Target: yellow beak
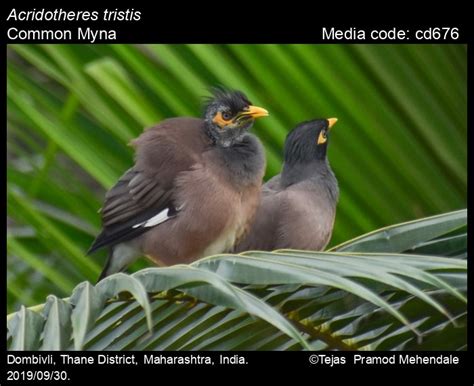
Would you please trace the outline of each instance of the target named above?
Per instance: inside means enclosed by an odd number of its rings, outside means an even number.
[[[329,118],[328,120],[327,118],[328,124],[328,129],[331,129],[332,127],[338,120],[337,118]]]
[[[248,109],[241,115],[249,115],[253,118],[255,119],[256,118],[268,116],[269,114],[267,110],[263,108],[251,105],[250,105]]]

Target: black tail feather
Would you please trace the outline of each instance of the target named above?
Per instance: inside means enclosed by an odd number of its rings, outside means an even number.
[[[86,253],[86,255],[90,255],[99,249],[103,246],[102,241],[103,236],[103,232],[101,232],[96,238],[91,245]]]
[[[142,234],[153,228],[151,227],[141,227],[133,228],[127,225],[108,230],[104,230],[98,235],[89,249],[87,253],[88,255],[104,247],[109,246],[113,246],[120,243],[133,239]]]
[[[113,258],[113,247],[110,247],[109,250],[109,254],[104,267],[96,283],[96,284],[100,282],[103,279],[112,274],[117,273],[115,272],[106,272],[109,270],[111,262]],[[128,266],[125,266],[121,268],[119,272],[123,272],[126,271],[127,267]]]
[[[106,277],[110,275],[111,274],[107,272],[110,266],[111,262],[113,258],[113,247],[109,248],[109,253],[104,267],[96,283],[96,284]]]

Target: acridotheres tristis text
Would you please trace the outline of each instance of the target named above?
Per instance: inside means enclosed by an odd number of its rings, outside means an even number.
[[[322,250],[330,240],[334,222],[339,192],[336,178],[330,167],[327,158],[328,132],[338,119],[332,118],[314,120],[302,123],[295,127],[288,135],[286,139],[284,153],[284,163],[281,174],[274,177],[262,187],[261,200],[254,222],[246,238],[241,241],[235,248],[235,252],[240,252],[248,250],[272,250],[284,248],[312,250]]]
[[[242,92],[216,89],[212,98],[208,100],[203,119],[191,118],[176,118],[168,119],[149,129],[132,142],[136,152],[135,163],[106,194],[105,202],[101,210],[103,229],[90,248],[89,254],[102,247],[109,247],[110,253],[105,267],[99,279],[124,269],[139,256],[146,255],[157,263],[169,264],[186,263],[204,256],[229,251],[248,228],[258,206],[261,183],[265,168],[265,159],[262,145],[256,137],[248,132],[256,118],[269,115],[266,110],[252,105]]]

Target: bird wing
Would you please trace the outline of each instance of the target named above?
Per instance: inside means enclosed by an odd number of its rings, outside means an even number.
[[[154,227],[176,216],[179,211],[174,201],[176,193],[176,177],[181,173],[189,170],[200,161],[200,157],[205,145],[205,140],[194,130],[198,120],[188,119],[191,122],[174,120],[171,125],[167,122],[146,131],[132,143],[136,148],[136,161],[135,166],[125,172],[116,184],[106,193],[104,205],[101,210],[103,229],[89,249],[88,254],[105,246],[117,244],[134,238]]]
[[[145,232],[151,228],[175,216],[177,212],[172,200],[173,190],[165,187],[159,181],[159,175],[147,175],[142,171],[131,168],[121,177],[114,187],[107,192],[104,204],[101,210],[103,229],[90,248],[89,253],[108,245],[113,245],[133,238]]]
[[[266,182],[261,188],[260,202],[252,225],[246,237],[235,246],[234,252],[238,253],[250,250],[274,250],[273,246],[277,237],[276,230],[279,219],[281,196],[281,175],[278,174]]]
[[[273,177],[265,183],[262,187],[262,192],[264,195],[278,191],[282,190],[281,183],[281,175],[279,174]]]

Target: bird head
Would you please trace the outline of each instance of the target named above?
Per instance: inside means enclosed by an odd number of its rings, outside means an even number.
[[[217,143],[225,147],[230,146],[241,138],[250,128],[253,124],[256,118],[268,116],[268,111],[262,108],[253,105],[243,93],[239,91],[230,91],[219,88],[214,88],[212,97],[208,99],[205,107],[204,118],[209,136]]]
[[[289,164],[310,162],[316,160],[322,160],[326,159],[327,148],[329,135],[330,130],[337,121],[337,118],[331,118],[327,119],[317,119],[300,123],[287,135],[285,143],[285,162]]]

